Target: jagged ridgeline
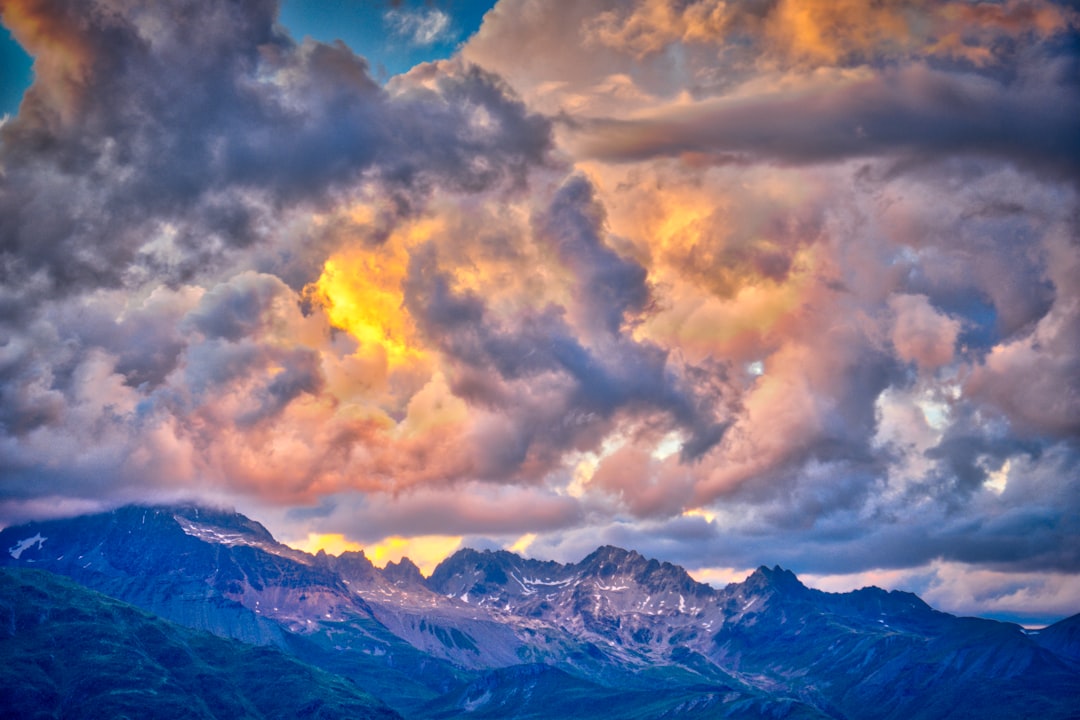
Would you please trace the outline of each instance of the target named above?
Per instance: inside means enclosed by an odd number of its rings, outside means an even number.
[[[92,698],[99,708],[121,708],[132,717],[390,717],[394,711],[407,718],[759,718],[1076,718],[1080,686],[1080,615],[1033,634],[1016,625],[937,612],[912,594],[869,588],[837,595],[806,588],[789,570],[761,567],[745,581],[719,589],[696,582],[682,568],[615,547],[602,547],[574,565],[530,560],[508,552],[461,550],[440,564],[428,579],[407,559],[379,570],[361,553],[308,555],[278,543],[262,525],[236,513],[203,507],[127,507],[113,512],[7,528],[0,533],[0,563],[65,575],[79,585],[47,574],[4,570],[0,613],[3,661],[0,709],[12,717],[75,717],[75,698]],[[184,701],[196,688],[190,674],[212,683],[214,701]],[[158,714],[153,702],[178,702],[177,715]],[[253,672],[286,679],[263,687],[250,679]],[[308,693],[289,691],[288,678],[311,685]],[[120,656],[137,672],[116,672]],[[227,643],[189,629],[239,641]]]

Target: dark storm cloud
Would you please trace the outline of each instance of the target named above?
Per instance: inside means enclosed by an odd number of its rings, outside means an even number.
[[[653,411],[668,413],[678,425],[689,428],[703,450],[719,439],[719,424],[699,416],[689,396],[667,364],[667,355],[660,348],[619,337],[592,349],[583,345],[558,308],[526,315],[509,328],[490,316],[482,299],[467,293],[458,294],[450,290],[448,278],[438,270],[434,250],[430,247],[413,256],[405,292],[405,304],[428,338],[458,366],[458,376],[450,378],[455,394],[477,405],[506,415],[507,425],[485,451],[490,477],[513,476],[530,452],[539,452],[549,466],[564,452],[582,442],[594,444],[608,431],[614,415],[621,411],[645,415]],[[708,442],[701,436],[710,433]]]
[[[633,261],[621,257],[605,245],[600,235],[605,223],[604,209],[596,199],[591,183],[583,177],[575,176],[563,184],[553,199],[549,208],[534,221],[540,235],[553,245],[558,256],[576,276],[583,296],[582,301],[589,329],[616,334],[632,316],[645,310],[651,299],[646,280],[647,273],[644,267]]]
[[[42,324],[31,329],[21,337],[8,339],[3,345],[3,352],[0,356],[0,426],[6,435],[23,435],[38,427],[56,422],[63,414],[65,403],[62,392],[55,388],[53,370],[41,354],[41,345],[60,349],[51,328]],[[61,364],[64,358],[54,355],[48,359],[53,363]]]
[[[456,395],[507,414],[515,436],[502,438],[503,457],[491,470],[497,473],[514,473],[530,451],[539,451],[550,460],[583,441],[592,445],[602,436],[618,412],[645,417],[659,411],[690,433],[684,451],[691,460],[718,443],[726,424],[711,414],[716,408],[698,402],[684,369],[668,362],[668,353],[658,346],[634,340],[623,332],[628,316],[643,309],[650,297],[642,267],[614,253],[602,240],[603,215],[593,198],[591,187],[583,177],[571,177],[555,195],[550,204],[534,221],[543,243],[550,243],[571,272],[576,294],[568,314],[580,318],[589,340],[580,339],[564,308],[555,305],[521,314],[509,324],[493,316],[482,297],[468,291],[455,291],[447,274],[440,269],[436,248],[429,244],[412,255],[405,287],[405,305],[429,340],[458,365],[459,374],[451,380]]]
[[[888,69],[866,80],[823,81],[821,86],[742,99],[709,100],[645,120],[596,120],[582,126],[581,148],[591,156],[617,162],[691,153],[745,153],[748,157],[797,164],[828,162],[851,158],[879,156],[912,159],[971,154],[1002,158],[1039,171],[1076,179],[1080,174],[1080,136],[1075,131],[1075,118],[1080,115],[1080,94],[1070,74],[1077,67],[1074,58],[1067,61],[1045,61],[1029,70],[1033,76],[1006,82],[970,73],[951,73],[920,64]]]
[[[115,285],[146,274],[182,282],[213,266],[230,248],[246,246],[265,237],[274,224],[266,212],[298,203],[320,204],[327,192],[364,177],[389,183],[419,197],[432,183],[476,191],[508,178],[521,182],[526,166],[542,161],[550,143],[547,124],[524,108],[495,77],[474,68],[427,68],[413,87],[404,80],[390,93],[371,80],[366,62],[343,45],[294,44],[275,23],[276,3],[220,3],[214,2],[132,3],[116,9],[97,3],[10,2],[5,13],[17,38],[41,58],[20,114],[1,129],[0,268],[5,285],[33,292],[71,293],[81,288]]]
[[[316,395],[322,388],[324,381],[318,354],[311,350],[299,348],[275,355],[274,360],[279,369],[268,382],[254,393],[255,407],[242,413],[237,419],[237,425],[242,428],[251,427],[266,419],[275,417],[290,403],[302,394]]]
[[[216,286],[202,297],[197,308],[188,315],[187,321],[207,338],[220,338],[231,341],[236,341],[256,332],[265,321],[267,312],[273,303],[282,296],[281,282],[272,276],[248,274],[237,278],[228,283]]]
[[[646,523],[625,521],[567,531],[560,536],[538,540],[531,549],[536,557],[568,560],[592,550],[597,544],[608,543],[635,548],[645,555],[670,560],[690,568],[713,567],[754,568],[765,558],[802,574],[846,574],[872,570],[923,567],[935,561],[966,563],[1003,572],[1045,571],[1070,574],[1080,571],[1080,555],[1075,544],[1061,541],[1080,532],[1080,494],[1074,484],[1060,482],[1061,477],[1077,477],[1080,448],[1056,449],[1043,463],[1025,462],[1001,497],[987,495],[947,508],[934,504],[900,508],[878,516],[867,516],[856,502],[853,507],[834,506],[830,513],[809,523],[792,523],[790,516],[784,519],[781,532],[772,524],[780,518],[767,516],[769,505],[733,505],[714,521],[697,516],[681,516]],[[846,486],[841,474],[832,477],[838,491]],[[732,520],[739,515],[741,529],[734,529]]]
[[[458,535],[473,533],[514,536],[529,532],[541,532],[576,526],[584,519],[583,508],[574,498],[554,494],[535,487],[492,486],[478,483],[471,483],[455,488],[418,488],[395,496],[351,493],[334,496],[330,507],[324,503],[319,514],[290,511],[290,519],[303,523],[317,516],[319,532],[339,532],[366,542],[374,542],[391,535],[408,536],[439,534]]]

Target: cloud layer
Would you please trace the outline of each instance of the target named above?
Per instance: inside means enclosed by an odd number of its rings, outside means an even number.
[[[2,22],[35,59],[35,81],[0,138],[0,522],[128,501],[199,497],[259,509],[289,538],[323,533],[371,544],[392,536],[462,538],[574,561],[601,542],[620,543],[701,571],[778,563],[823,579],[874,574],[926,588],[966,612],[1061,614],[1080,564],[1080,156],[1080,17],[1068,4],[1037,0],[999,2],[567,2],[564,6],[501,0],[454,59],[422,64],[380,86],[358,48],[291,38],[272,3],[7,0]],[[454,19],[437,10],[397,18],[401,34],[416,44]],[[1025,592],[987,591],[1020,582]]]

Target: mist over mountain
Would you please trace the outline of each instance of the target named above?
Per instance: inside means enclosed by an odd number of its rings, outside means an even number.
[[[0,531],[0,564],[64,575],[83,586],[193,629],[266,647],[349,680],[409,718],[688,717],[806,717],[810,718],[1075,717],[1075,698],[1080,696],[1079,615],[1034,633],[1014,624],[942,614],[909,593],[869,588],[837,594],[806,588],[790,570],[762,566],[744,581],[718,589],[695,581],[680,567],[607,545],[572,565],[528,559],[507,551],[458,550],[425,578],[407,558],[379,569],[361,552],[309,555],[279,543],[259,524],[237,513],[192,506],[160,507],[127,506],[108,513],[32,523]],[[13,688],[39,633],[62,631],[51,623],[67,611],[45,612],[39,626],[25,627],[26,603],[43,607],[107,601],[70,600],[78,592],[48,575],[10,575],[3,605],[21,645],[8,651],[4,685]],[[105,611],[96,614],[101,631],[129,639],[143,631]],[[56,668],[41,666],[50,686],[65,682]],[[30,585],[36,594],[10,588]],[[90,662],[75,654],[71,664]]]

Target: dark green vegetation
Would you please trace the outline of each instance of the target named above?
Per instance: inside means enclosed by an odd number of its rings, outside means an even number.
[[[350,681],[294,660],[275,648],[250,645],[179,627],[130,605],[89,590],[49,572],[4,567],[0,573],[0,715],[10,718],[159,718],[208,719],[310,718],[314,720],[349,718],[391,720],[400,716]]]
[[[828,716],[803,703],[789,699],[776,699],[765,693],[749,692],[723,685],[661,683],[647,690],[644,683],[631,683],[629,688],[618,689],[597,684],[549,666],[533,664],[516,666],[494,671],[418,709],[418,716],[432,720],[467,717],[479,720],[547,720],[553,718],[594,718],[608,720],[648,720],[660,718],[702,719],[719,717],[736,719],[785,718],[792,720],[824,720]]]

